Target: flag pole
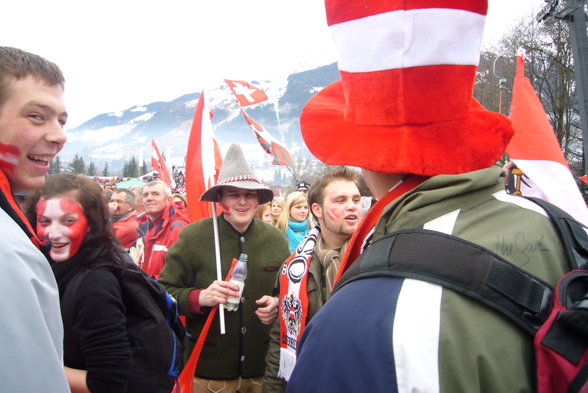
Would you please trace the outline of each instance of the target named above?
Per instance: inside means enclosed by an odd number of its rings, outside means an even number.
[[[218,230],[218,226],[216,208],[216,202],[213,202],[212,206],[213,214],[213,219],[214,241],[216,261],[217,280],[222,281],[221,263],[220,256],[220,251]],[[220,332],[221,336],[225,334],[224,306],[222,303],[221,303],[219,306],[219,312]]]

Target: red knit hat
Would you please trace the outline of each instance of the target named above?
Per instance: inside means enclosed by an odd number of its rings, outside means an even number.
[[[487,0],[325,0],[327,20],[339,51],[340,81],[328,86],[312,98],[304,107],[301,116],[301,130],[307,146],[316,157],[327,164],[347,164],[383,173],[410,173],[428,176],[461,173],[489,167],[501,157],[513,133],[509,120],[500,114],[487,111],[472,97],[487,7]]]

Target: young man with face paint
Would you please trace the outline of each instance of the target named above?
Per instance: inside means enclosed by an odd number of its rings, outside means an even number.
[[[51,161],[62,148],[66,140],[63,128],[67,119],[67,114],[63,100],[64,78],[58,66],[36,55],[14,48],[0,47],[0,229],[1,248],[0,263],[3,272],[0,276],[1,311],[3,316],[0,320],[0,375],[2,390],[8,391],[47,392],[69,392],[69,386],[63,370],[63,334],[57,286],[46,258],[40,250],[47,251],[20,210],[14,198],[14,194],[42,186]]]
[[[145,210],[145,214],[139,224],[146,222],[148,223],[147,232],[145,238],[145,245],[140,265],[147,273],[158,278],[161,270],[166,262],[166,257],[170,246],[175,243],[181,230],[189,223],[189,216],[181,203],[173,202],[171,188],[162,181],[154,181],[149,183],[144,187],[143,194],[143,202]]]
[[[348,242],[355,231],[362,217],[361,201],[357,171],[349,167],[341,166],[328,167],[314,182],[307,193],[308,203],[318,224],[302,242],[306,244],[310,257],[294,255],[293,259],[285,262],[277,281],[275,292],[279,292],[281,311],[277,320],[273,323],[270,333],[270,344],[266,360],[266,368],[263,386],[266,393],[285,392],[288,379],[296,360],[295,347],[304,329],[298,329],[297,334],[288,334],[288,328],[306,325],[329,298],[335,276]],[[303,279],[296,275],[296,281],[303,283],[298,287],[289,283],[289,266],[294,266],[291,261],[300,256],[306,263]],[[302,286],[306,287],[304,296],[300,293]],[[291,361],[285,362],[281,356],[288,357]],[[286,342],[290,344],[292,351],[288,350]],[[291,289],[300,288],[298,292]],[[294,308],[297,312],[291,313]]]
[[[223,212],[217,217],[222,273],[223,280],[227,275],[232,261],[243,253],[247,255],[248,272],[240,305],[236,312],[224,312],[226,334],[220,335],[219,315],[215,316],[199,360],[193,383],[194,392],[218,391],[224,386],[223,392],[260,393],[269,338],[269,325],[277,317],[277,301],[271,294],[276,274],[280,265],[288,255],[288,243],[284,235],[276,228],[254,219],[258,206],[272,200],[273,194],[269,188],[260,182],[247,163],[239,144],[232,144],[227,152],[220,171],[218,184],[205,192],[201,197],[202,201],[218,202]],[[228,296],[239,296],[237,285],[224,281],[218,281],[215,267],[214,226],[212,217],[189,224],[180,234],[178,241],[171,246],[159,280],[178,302],[180,314],[186,315],[187,331],[194,338],[199,336],[211,308],[219,304],[225,304]],[[186,340],[186,359],[190,356],[195,344],[193,340]]]

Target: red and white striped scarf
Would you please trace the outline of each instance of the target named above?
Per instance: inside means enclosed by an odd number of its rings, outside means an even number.
[[[317,224],[300,243],[293,254],[284,262],[280,278],[280,310],[279,314],[280,324],[280,364],[278,376],[288,381],[296,362],[297,345],[305,327],[308,311],[307,279],[313,252],[320,234],[320,228]]]

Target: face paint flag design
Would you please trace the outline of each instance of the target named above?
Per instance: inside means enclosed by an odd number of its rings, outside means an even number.
[[[232,80],[224,79],[230,89],[237,99],[239,104],[241,107],[246,106],[253,105],[264,101],[268,99],[268,98],[264,91],[256,87],[245,81],[239,80]]]
[[[269,154],[273,156],[273,165],[294,166],[292,158],[287,149],[280,144],[273,136],[258,123],[254,120],[241,108],[241,112],[247,123],[255,135],[263,149]]]
[[[531,84],[530,79],[524,76],[524,53],[521,52],[517,59],[517,69],[514,81],[510,117],[515,134],[507,148],[507,152],[514,163],[529,177],[525,181],[532,187],[520,186],[523,196],[531,196],[540,198],[556,205],[584,224],[588,226],[588,210],[566,161],[544,109]]]
[[[200,202],[200,197],[205,191],[217,183],[218,176],[222,162],[222,157],[216,141],[214,135],[210,118],[211,114],[204,90],[202,91],[196,107],[189,140],[187,153],[186,172],[186,192],[188,201],[190,218],[191,222],[204,218],[212,216],[212,205],[208,202]]]
[[[14,171],[18,162],[20,151],[17,146],[0,143],[0,168],[6,169],[10,171]]]
[[[153,139],[152,140],[152,151],[151,164],[154,169],[159,173],[159,178],[171,187],[172,185],[172,181],[167,167]]]

